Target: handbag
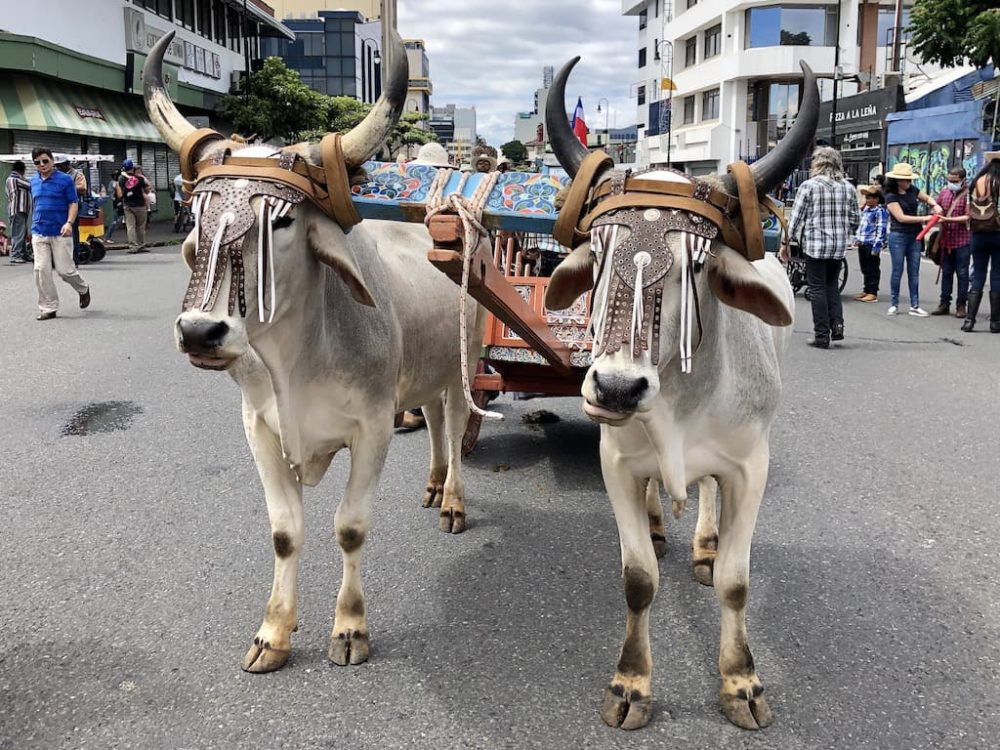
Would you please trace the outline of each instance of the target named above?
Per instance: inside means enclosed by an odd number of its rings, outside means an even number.
[[[970,231],[974,233],[993,232],[1000,231],[1000,211],[997,206],[997,200],[989,195],[980,198],[974,189],[970,196],[968,211]]]
[[[936,265],[941,265],[942,255],[942,249],[940,246],[940,241],[944,230],[939,226],[934,226],[928,233],[924,240],[925,255]],[[968,188],[965,186],[954,195],[948,210],[944,216],[951,217],[961,198]]]

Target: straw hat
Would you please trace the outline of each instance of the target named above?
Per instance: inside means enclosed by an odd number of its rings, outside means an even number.
[[[418,151],[416,159],[411,163],[446,168],[452,167],[448,160],[448,155],[445,149],[440,143],[435,142],[431,142],[421,146]]]
[[[876,184],[871,185],[863,186],[859,187],[859,192],[863,195],[871,195],[882,196],[882,188]]]
[[[994,160],[1000,160],[1000,151],[992,151],[984,153],[984,164],[988,164]]]
[[[909,163],[901,162],[895,165],[892,170],[885,174],[886,177],[901,180],[914,180],[917,176],[914,172],[912,167]]]

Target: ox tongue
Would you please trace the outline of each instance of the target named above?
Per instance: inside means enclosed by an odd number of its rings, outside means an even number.
[[[583,412],[592,418],[596,418],[617,421],[625,419],[630,415],[610,410],[593,404],[585,400],[583,404]]]

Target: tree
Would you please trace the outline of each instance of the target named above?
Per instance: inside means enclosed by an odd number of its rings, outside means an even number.
[[[524,144],[518,140],[511,140],[501,146],[501,151],[505,157],[515,164],[519,164],[526,160],[527,156],[527,150]]]
[[[269,57],[259,72],[241,80],[238,94],[224,96],[220,103],[221,112],[231,120],[237,132],[266,141],[278,136],[287,142],[298,141],[305,132],[323,128],[328,118],[329,98],[309,88],[301,79],[298,72],[288,68],[280,58]]]
[[[430,142],[439,140],[433,131],[423,129],[419,124],[429,119],[427,114],[412,111],[403,113],[388,139],[386,146],[388,150],[390,159],[395,159],[400,149],[406,147],[423,145]]]
[[[924,62],[936,63],[946,67],[961,66],[968,60],[978,67],[985,67],[991,59],[995,65],[1000,64],[1000,8],[996,8],[996,0],[916,0],[911,12],[910,23],[912,46]]]

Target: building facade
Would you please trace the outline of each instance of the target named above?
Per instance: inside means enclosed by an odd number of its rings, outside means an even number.
[[[455,166],[459,166],[470,161],[472,151],[477,143],[477,126],[476,111],[474,107],[464,108],[451,104],[441,107],[432,107],[428,124],[448,153],[450,162]]]
[[[545,125],[545,118],[547,97],[554,78],[554,68],[546,65],[543,69],[543,86],[534,92],[534,100],[532,110],[517,113],[514,120],[514,138],[529,147],[529,151],[544,152],[544,147],[548,140]]]
[[[261,40],[273,36],[291,38],[292,32],[274,18],[270,6],[258,0],[104,0],[70,5],[60,0],[35,0],[29,3],[6,3],[0,18],[0,153],[25,155],[38,145],[69,154],[105,154],[114,160],[88,170],[88,178],[95,189],[110,180],[114,167],[127,157],[140,164],[159,192],[158,206],[171,207],[172,178],[179,170],[177,156],[163,145],[161,137],[149,121],[142,100],[141,68],[151,47],[169,30],[177,34],[165,56],[164,78],[171,97],[196,126],[226,127],[215,121],[215,107],[260,61]],[[9,165],[0,163],[0,179],[5,178]],[[4,197],[0,194],[0,214],[5,213]],[[160,208],[162,217],[173,211]]]
[[[381,6],[381,0],[270,0],[270,4],[274,10],[275,16],[281,19],[309,19],[317,17],[320,11],[326,11],[345,10],[358,12],[367,20],[376,20],[380,18]]]
[[[801,62],[806,62],[820,78],[821,100],[832,100],[835,61],[838,69],[838,97],[845,97],[896,83],[913,86],[922,73],[911,62],[907,65],[905,44],[894,60],[892,42],[898,33],[891,0],[674,0],[622,0],[623,13],[638,18],[637,79],[632,87],[637,104],[640,163],[672,163],[696,174],[717,172],[735,159],[755,160],[775,146],[794,121],[801,97]],[[900,28],[907,26],[911,0],[905,0]]]
[[[409,80],[404,112],[417,112],[429,116],[431,111],[431,99],[433,92],[433,88],[430,76],[430,65],[423,39],[403,39],[409,66]],[[424,121],[423,126],[428,126]]]

